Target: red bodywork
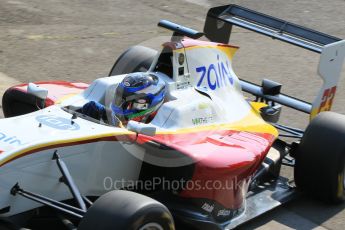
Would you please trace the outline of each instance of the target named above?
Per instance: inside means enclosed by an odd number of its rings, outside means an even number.
[[[40,82],[36,82],[34,83],[42,87],[48,89],[48,96],[45,102],[46,107],[53,105],[57,102],[63,98],[79,93],[86,89],[89,85],[90,84],[76,82],[76,83],[69,82],[63,81],[44,81]],[[16,90],[24,92],[27,92],[27,85],[29,84],[22,84],[20,85],[14,86],[10,89],[12,90]]]
[[[159,134],[153,137],[141,136],[137,141],[144,143],[152,140],[170,147],[190,157],[195,163],[195,169],[192,178],[194,188],[190,189],[186,189],[181,192],[180,196],[188,198],[204,198],[216,201],[227,209],[237,209],[241,207],[245,198],[247,185],[251,177],[262,162],[275,139],[275,136],[268,134],[241,132],[243,131],[219,130],[211,130],[209,131],[203,131],[195,133],[173,134]]]

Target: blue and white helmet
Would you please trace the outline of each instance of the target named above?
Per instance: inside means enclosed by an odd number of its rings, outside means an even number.
[[[165,95],[165,82],[153,73],[146,73],[139,72],[128,74],[117,87],[115,93],[115,97],[111,105],[112,113],[117,117],[122,120],[128,121],[129,120],[143,121],[144,122],[153,114],[155,114],[158,109],[164,101]]]

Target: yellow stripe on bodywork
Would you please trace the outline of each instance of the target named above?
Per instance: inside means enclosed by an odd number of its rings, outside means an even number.
[[[79,93],[71,93],[73,94],[68,94],[61,97],[54,103],[56,104],[60,104],[64,101],[71,98]]]
[[[232,123],[224,124],[216,124],[201,126],[186,128],[178,129],[176,130],[158,131],[157,134],[180,134],[193,133],[202,131],[223,130],[243,131],[250,132],[271,134],[275,137],[278,137],[278,132],[276,128],[262,120],[258,111],[254,108],[257,106],[264,106],[263,102],[262,104],[257,104],[252,108],[247,116],[240,120]],[[117,136],[134,134],[134,133],[123,128],[123,131],[119,132],[110,133],[85,137],[69,139],[54,141],[42,144],[37,145],[23,149],[15,153],[0,161],[0,166],[13,159],[25,153],[33,150],[61,144],[67,144],[75,142],[79,142],[97,139]]]
[[[110,133],[85,137],[68,139],[64,140],[54,141],[42,144],[37,145],[23,149],[7,157],[0,161],[0,166],[13,159],[27,152],[29,152],[36,149],[39,149],[51,146],[62,144],[67,144],[75,142],[79,142],[104,138],[117,136],[133,134],[135,133],[128,131],[124,131],[122,132]]]
[[[255,111],[259,114],[260,114],[260,109],[267,106],[267,104],[262,102],[250,102],[251,105]]]
[[[215,49],[219,50],[225,53],[230,60],[234,59],[233,58],[233,57],[238,49],[237,47],[222,46],[214,45],[202,45],[198,46],[194,46],[183,48],[177,49],[173,51],[179,53],[186,51],[194,49],[203,49],[201,48]]]
[[[265,133],[270,134],[278,138],[278,132],[276,128],[262,120],[260,116],[256,110],[252,109],[247,116],[240,120],[232,123],[224,124],[216,124],[201,126],[186,128],[179,129],[172,131],[161,131],[156,134],[181,134],[198,132],[202,131],[217,130],[224,130],[243,131],[259,133]]]

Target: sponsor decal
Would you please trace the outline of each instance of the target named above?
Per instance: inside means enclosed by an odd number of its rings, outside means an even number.
[[[190,83],[188,82],[177,82],[176,87],[178,90],[185,89],[189,87],[190,87]]]
[[[213,121],[213,117],[211,116],[208,117],[194,118],[192,120],[193,125],[199,125],[211,123]]]
[[[182,53],[180,53],[178,57],[179,66],[180,64],[181,66],[184,62],[185,58],[184,59],[184,54]]]
[[[336,91],[336,86],[334,86],[334,87],[326,89],[324,92],[322,97],[320,106],[318,112],[319,113],[323,111],[330,111],[332,106],[334,97],[335,97]]]
[[[213,64],[211,64],[207,67],[208,66],[201,66],[196,68],[196,72],[200,74],[200,78],[197,84],[197,86],[201,86],[204,82],[208,83],[206,85],[212,90],[217,90],[215,89],[220,88],[229,85],[233,85],[234,83],[233,77],[229,74],[231,73],[229,65],[227,60],[224,62],[219,60],[219,55],[217,55],[217,63]]]
[[[27,144],[28,143],[23,143],[22,140],[19,139],[15,136],[11,136],[6,134],[2,132],[0,132],[0,142],[3,143],[10,145],[17,146],[19,146]],[[2,152],[0,149],[0,153]]]
[[[211,213],[213,211],[214,207],[214,206],[207,203],[204,203],[201,208],[207,212]]]
[[[221,210],[219,210],[217,214],[217,216],[229,216],[231,214],[231,210],[223,209]]]
[[[77,123],[73,122],[73,124],[70,119],[67,119],[65,118],[52,115],[41,115],[36,117],[36,120],[42,124],[55,129],[64,130],[68,130],[72,131],[79,130],[80,128],[80,127]]]

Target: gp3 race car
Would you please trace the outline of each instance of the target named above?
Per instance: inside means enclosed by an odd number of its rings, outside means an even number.
[[[174,32],[171,40],[165,42],[161,52],[140,46],[134,46],[122,54],[115,63],[108,77],[98,78],[90,84],[60,81],[39,82],[14,86],[7,90],[3,96],[3,111],[6,118],[0,120],[0,229],[17,229],[23,227],[33,229],[78,229],[82,230],[129,229],[231,229],[294,198],[301,192],[331,203],[344,201],[345,197],[344,169],[345,161],[345,117],[330,111],[335,94],[345,55],[345,41],[338,38],[235,5],[229,5],[212,8],[208,11],[203,33],[163,20],[158,25]],[[233,57],[238,47],[228,44],[233,25],[321,54],[318,72],[323,81],[321,89],[312,103],[281,93],[282,84],[265,79],[258,85],[237,77],[232,68]],[[164,80],[166,84],[166,98],[153,119],[147,123],[131,121],[125,126],[112,126],[102,120],[97,120],[80,113],[80,109],[87,102],[94,101],[107,106],[117,86],[128,73],[143,72]],[[311,121],[305,131],[278,123],[282,105],[310,115]],[[287,178],[280,174],[282,165],[293,167],[295,178]],[[197,40],[204,35],[209,41]],[[254,95],[253,100],[242,94]]]

